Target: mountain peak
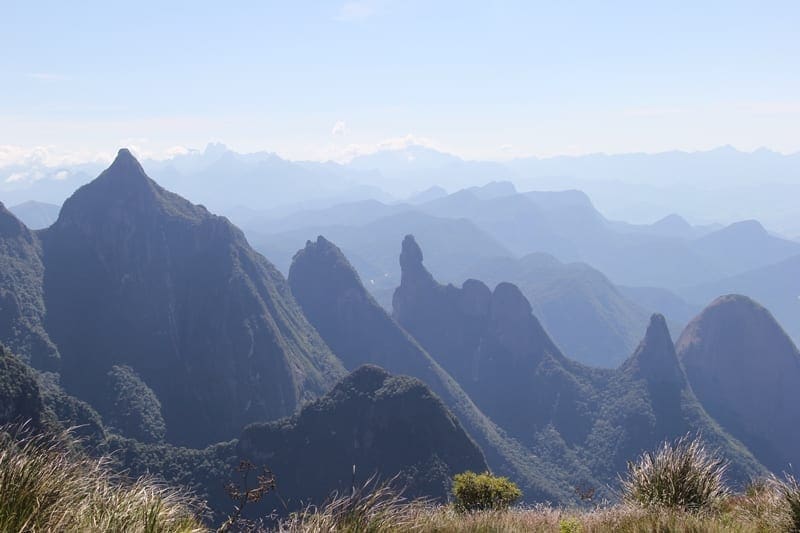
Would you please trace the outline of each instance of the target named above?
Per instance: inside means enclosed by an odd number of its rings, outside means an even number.
[[[739,295],[725,295],[716,299],[688,324],[677,343],[677,350],[691,386],[709,413],[753,451],[756,456],[768,467],[777,470],[800,461],[800,427],[797,423],[800,413],[796,399],[800,380],[800,353],[769,311],[750,298]]]
[[[289,283],[296,295],[300,295],[304,298],[318,299],[329,292],[329,287],[335,287],[340,290],[348,290],[357,289],[361,293],[361,282],[358,274],[338,247],[321,235],[314,241],[307,241],[305,247],[294,255],[288,277]]]
[[[652,383],[670,383],[682,385],[685,381],[685,377],[680,365],[664,316],[660,314],[653,314],[643,339],[632,356],[622,365],[635,377],[647,380]]]
[[[134,155],[126,148],[121,148],[111,165],[106,172],[113,173],[118,173],[121,175],[139,175],[145,177],[147,177],[141,165]]]
[[[401,285],[415,282],[416,281],[433,281],[432,277],[423,264],[423,254],[413,235],[408,234],[404,238],[402,244],[400,257],[401,275]]]
[[[422,264],[423,258],[422,250],[416,242],[414,236],[409,234],[403,238],[400,259],[401,267],[411,267]]]

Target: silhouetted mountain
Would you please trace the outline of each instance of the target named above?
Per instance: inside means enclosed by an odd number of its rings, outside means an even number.
[[[41,233],[45,251],[46,328],[62,354],[62,380],[66,390],[98,405],[107,372],[115,365],[129,365],[156,394],[162,405],[169,441],[202,445],[233,436],[246,423],[289,415],[303,402],[324,392],[344,370],[300,312],[282,275],[269,263],[249,247],[241,232],[225,220],[161,188],[145,175],[140,165],[127,150],[121,150],[115,162],[94,181],[83,187],[65,202],[57,223]]]
[[[664,315],[671,324],[675,324],[679,326],[677,331],[681,331],[686,324],[701,310],[701,306],[696,305],[688,302],[677,294],[667,289],[652,287],[642,287],[616,286],[617,290],[629,300],[635,303],[642,308],[652,310]]]
[[[385,480],[399,473],[399,485],[407,487],[407,496],[423,495],[444,500],[449,492],[453,475],[467,470],[484,471],[487,466],[481,451],[464,431],[458,421],[426,386],[417,379],[390,375],[379,367],[367,365],[359,368],[336,385],[330,393],[303,407],[297,415],[273,422],[249,425],[243,432],[238,445],[238,455],[259,464],[267,464],[277,477],[281,496],[291,509],[296,509],[303,503],[321,503],[334,491],[345,493],[351,490],[355,472],[355,483],[361,483],[375,473]]]
[[[27,202],[10,207],[9,210],[30,229],[36,230],[48,227],[54,223],[58,216],[60,210],[60,206],[53,204],[35,201],[25,201]]]
[[[693,248],[701,255],[720,265],[720,270],[729,274],[734,274],[769,265],[800,254],[800,244],[784,239],[770,235],[758,221],[749,220],[732,224],[698,239],[692,243]]]
[[[56,347],[43,327],[43,322],[46,312],[43,287],[44,269],[41,244],[36,235],[32,232],[0,203],[0,342],[4,343],[15,353],[38,368],[45,369],[55,369],[58,365],[60,356]]]
[[[413,205],[427,202],[447,195],[447,191],[441,187],[436,185],[415,193],[408,197],[406,202]]]
[[[256,249],[275,262],[278,267],[287,273],[294,253],[308,240],[324,233],[331,240],[338,243],[372,291],[383,289],[387,291],[396,287],[399,279],[396,244],[409,232],[416,233],[421,241],[432,250],[430,260],[433,272],[446,274],[458,271],[466,264],[480,258],[511,255],[508,250],[468,220],[436,217],[416,211],[404,211],[360,226],[328,226],[310,227],[278,234],[250,234],[250,239]]]
[[[387,149],[356,157],[346,165],[348,169],[377,172],[381,178],[382,186],[388,191],[400,196],[406,196],[414,191],[435,184],[452,190],[485,182],[489,180],[508,180],[513,174],[503,164],[485,161],[465,161],[456,156],[416,144],[412,144],[396,149]]]
[[[797,397],[800,386],[800,353],[769,312],[751,299],[736,294],[718,298],[690,323],[681,335],[677,345],[680,356],[694,390],[706,409],[726,430],[744,443],[761,462],[777,472],[783,471],[800,462],[800,407]]]
[[[464,270],[463,276],[480,279],[491,285],[506,281],[516,284],[531,304],[533,311],[557,345],[579,362],[590,365],[611,368],[618,366],[636,347],[642,330],[647,326],[649,314],[645,309],[657,310],[657,306],[644,308],[631,301],[600,272],[583,263],[564,264],[548,254],[534,253],[518,259],[508,258],[486,259]]]
[[[680,292],[683,297],[695,304],[701,305],[721,295],[730,294],[741,294],[746,295],[764,304],[775,316],[797,345],[800,341],[800,306],[797,301],[800,296],[800,254],[769,266],[759,268],[734,276],[692,287],[682,289]]]
[[[267,233],[272,234],[289,232],[306,228],[312,228],[336,226],[358,226],[368,224],[385,217],[408,211],[413,209],[407,204],[386,204],[373,199],[354,202],[347,202],[320,209],[313,209],[297,211],[285,216],[277,217],[265,215],[257,216],[251,216],[242,221],[242,227],[247,231],[251,230],[256,233]]]
[[[377,364],[393,373],[408,375],[420,379],[438,395],[482,448],[492,469],[516,480],[531,500],[565,500],[570,498],[568,477],[503,433],[484,413],[479,410],[457,382],[407,333],[378,304],[363,286],[357,274],[337,247],[320,236],[296,254],[289,275],[289,283],[304,312],[326,342],[351,370],[368,363]]]
[[[529,446],[531,450],[564,469],[589,467],[595,483],[611,483],[630,457],[667,439],[674,439],[688,432],[700,432],[734,463],[734,476],[739,481],[761,471],[761,466],[742,446],[717,427],[704,411],[691,392],[677,358],[663,317],[652,318],[645,340],[630,359],[617,371],[592,369],[566,359],[549,338],[531,312],[530,304],[513,284],[501,283],[492,291],[480,281],[468,280],[460,288],[438,284],[422,264],[422,253],[412,236],[404,240],[401,256],[402,280],[393,301],[396,319],[462,386],[479,407],[500,426]],[[558,460],[551,455],[556,448]]]

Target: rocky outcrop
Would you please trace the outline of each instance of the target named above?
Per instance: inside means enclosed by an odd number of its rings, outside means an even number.
[[[392,376],[378,367],[367,365],[358,369],[337,384],[329,394],[305,406],[296,416],[270,423],[249,425],[243,432],[238,445],[238,457],[269,466],[279,481],[281,496],[290,508],[295,509],[303,503],[320,503],[333,492],[346,493],[375,474],[385,481],[398,474],[397,485],[406,487],[406,496],[425,496],[445,500],[450,490],[452,476],[465,470],[482,471],[488,468],[480,450],[464,431],[458,421],[422,382],[413,378]]]

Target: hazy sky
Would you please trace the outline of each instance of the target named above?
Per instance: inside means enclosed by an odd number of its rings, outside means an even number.
[[[45,145],[49,154],[85,158],[97,153],[113,153],[120,144],[135,145],[142,154],[160,155],[177,146],[203,147],[208,141],[221,141],[240,151],[269,150],[293,159],[339,159],[383,145],[420,142],[470,158],[505,158],[518,155],[706,149],[727,143],[748,151],[763,145],[784,152],[800,151],[800,2],[721,2],[423,1],[360,0],[340,1],[168,2],[49,2],[0,0],[0,159],[9,160]]]

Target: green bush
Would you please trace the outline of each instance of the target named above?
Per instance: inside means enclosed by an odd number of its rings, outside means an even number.
[[[729,493],[724,483],[723,478],[727,468],[726,462],[707,450],[700,438],[690,439],[686,435],[673,443],[664,442],[660,448],[654,452],[644,452],[637,461],[628,463],[627,477],[621,480],[623,497],[626,502],[645,507],[661,507],[686,511],[699,511],[717,507]]]
[[[523,495],[515,483],[504,477],[493,476],[488,472],[481,474],[468,471],[455,476],[453,482],[453,495],[456,508],[461,511],[505,510],[518,500]]]

